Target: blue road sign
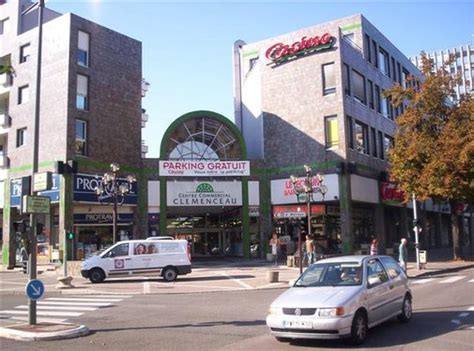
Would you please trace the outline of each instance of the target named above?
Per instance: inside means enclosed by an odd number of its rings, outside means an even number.
[[[39,280],[35,279],[28,282],[25,289],[27,295],[29,299],[33,300],[37,300],[41,298],[44,293],[45,289],[44,284]]]

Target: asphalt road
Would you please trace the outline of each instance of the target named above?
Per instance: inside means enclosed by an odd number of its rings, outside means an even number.
[[[271,302],[283,289],[249,289],[249,290],[175,294],[121,296],[116,298],[104,296],[82,296],[88,299],[98,299],[95,303],[104,305],[81,312],[80,316],[64,316],[68,321],[87,325],[92,331],[91,335],[78,339],[29,343],[0,339],[0,349],[5,350],[184,350],[292,350],[319,349],[354,349],[344,341],[294,341],[290,343],[280,343],[271,336],[265,324],[265,316]],[[414,317],[410,323],[402,324],[394,320],[372,329],[366,342],[360,350],[457,350],[471,350],[474,343],[474,269],[470,269],[422,279],[415,279],[410,282],[414,297]],[[1,296],[1,310],[15,310],[16,306],[26,304],[26,299],[19,295]],[[64,296],[50,295],[43,302],[54,302],[57,298],[81,299],[81,296],[72,295]],[[11,320],[0,319],[2,326]],[[64,303],[74,303],[73,299]]]

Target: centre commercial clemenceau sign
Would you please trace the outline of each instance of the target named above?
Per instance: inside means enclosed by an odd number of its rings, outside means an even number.
[[[290,45],[281,43],[277,43],[268,48],[265,55],[271,61],[270,65],[278,65],[300,57],[315,53],[316,52],[332,48],[336,42],[336,38],[329,33],[325,33],[321,36],[308,37],[304,36],[300,40]]]

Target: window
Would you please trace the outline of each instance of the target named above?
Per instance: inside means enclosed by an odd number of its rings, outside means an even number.
[[[356,121],[355,124],[355,130],[356,150],[358,151],[365,154],[369,154],[369,144],[368,129],[367,125],[364,124],[360,122]]]
[[[79,109],[83,110],[87,110],[89,109],[88,102],[88,77],[83,75],[78,74],[77,77],[77,90],[76,107]]]
[[[378,152],[379,150],[380,159],[382,159],[382,161],[385,157],[384,150],[384,141],[382,132],[379,131],[378,134],[379,148]]]
[[[322,65],[323,83],[323,95],[334,94],[336,90],[334,67],[334,63],[328,63],[330,64],[326,64]]]
[[[372,62],[371,47],[370,38],[366,33],[365,35],[365,39],[364,43],[365,55],[366,60],[370,63]]]
[[[400,63],[397,62],[398,79],[398,81],[401,85],[402,83],[401,67]]]
[[[385,135],[384,138],[384,153],[387,157],[388,156],[388,152],[391,147],[393,146],[394,140],[393,138],[387,135]]]
[[[129,244],[127,243],[123,243],[106,252],[103,257],[113,257],[128,256],[129,254]]]
[[[382,263],[385,267],[390,278],[394,279],[394,278],[398,277],[401,273],[401,267],[398,262],[397,262],[392,258],[390,257],[384,256],[380,258],[382,262]]]
[[[408,80],[409,76],[409,72],[404,68],[402,70],[402,84],[403,88],[408,88],[406,87],[410,86],[410,82]]]
[[[78,155],[84,156],[86,155],[87,137],[87,122],[82,120],[77,119],[75,129],[76,129],[75,140],[75,154]]]
[[[347,116],[348,134],[348,144],[349,148],[354,149],[354,138],[353,123],[352,118],[349,116]]]
[[[365,80],[364,76],[359,73],[358,72],[353,70],[353,96],[355,99],[363,104],[366,104],[366,93]]]
[[[379,283],[378,283],[374,285],[370,285],[369,288],[380,284],[388,281],[389,279],[387,274],[381,263],[376,259],[371,259],[367,264],[367,277],[369,281],[372,278],[378,278],[380,279]]]
[[[371,126],[371,145],[372,155],[373,157],[377,157],[378,156],[377,147],[377,134],[375,128],[372,128]]]
[[[389,76],[390,75],[389,70],[389,63],[388,54],[381,48],[380,47],[378,53],[379,67],[380,71],[384,74]]]
[[[377,69],[379,65],[378,62],[377,47],[377,43],[373,40],[372,39],[373,51],[372,49],[375,67],[377,67]]]
[[[81,31],[79,31],[78,34],[78,44],[77,59],[77,63],[83,66],[89,67],[89,34]]]
[[[373,109],[375,108],[374,103],[374,99],[373,82],[370,80],[368,80],[368,103],[370,108]]]
[[[20,63],[23,63],[29,60],[30,58],[30,44],[26,44],[20,47]]]
[[[380,113],[381,113],[381,98],[380,89],[378,85],[375,85],[375,91],[376,107],[376,111]]]
[[[326,148],[329,149],[337,149],[339,145],[339,136],[338,123],[337,116],[328,116],[330,117],[325,117],[325,124],[326,144]]]
[[[29,87],[30,86],[26,85],[18,88],[18,104],[23,104],[29,101]]]
[[[343,34],[343,39],[352,46],[357,48],[357,43],[356,45],[355,40],[354,33]]]
[[[343,66],[343,72],[344,88],[345,94],[349,96],[351,95],[350,84],[350,72],[349,67],[348,65],[344,63]]]
[[[389,118],[389,102],[387,98],[383,95],[383,90],[381,93],[381,106],[382,114],[387,118]]]
[[[0,21],[0,34],[6,34],[10,32],[10,22],[9,18],[6,18]]]
[[[23,145],[25,145],[26,141],[26,132],[27,128],[20,128],[22,129],[17,129],[17,135],[16,146],[19,147]]]
[[[396,69],[395,60],[392,56],[391,61],[392,77],[392,79],[395,83],[397,81],[396,76]]]
[[[249,59],[249,72],[255,67],[258,61],[259,57],[256,57]]]

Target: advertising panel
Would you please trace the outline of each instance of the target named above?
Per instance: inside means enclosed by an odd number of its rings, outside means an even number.
[[[278,219],[287,218],[302,218],[307,216],[307,206],[303,204],[302,205],[280,206],[273,206],[273,217]],[[311,205],[310,211],[312,216],[325,213],[325,205]]]
[[[382,202],[386,205],[399,206],[403,206],[404,194],[404,193],[399,187],[397,183],[389,182],[381,182],[381,194]]]
[[[242,187],[241,182],[235,181],[213,182],[179,182],[169,181],[167,184],[167,206],[179,206],[242,206]]]
[[[102,202],[104,203],[113,201],[112,197],[106,194],[102,195],[100,201],[98,196],[95,191],[95,188],[99,186],[101,179],[102,178],[96,175],[76,174],[74,177],[74,183],[73,187],[74,195],[74,201],[82,202],[97,203]],[[131,191],[127,194],[125,196],[123,204],[136,205],[137,203],[137,182],[132,184]],[[120,186],[121,183],[128,184],[126,178],[118,178],[117,181]]]
[[[170,160],[168,161],[159,161],[159,176],[180,176],[201,177],[230,176],[250,176],[250,161],[176,161]]]

